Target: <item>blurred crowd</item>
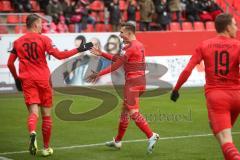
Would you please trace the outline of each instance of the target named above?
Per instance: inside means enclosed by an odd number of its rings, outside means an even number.
[[[122,0],[126,6],[124,10],[121,8],[119,0],[105,0],[101,2],[105,5],[102,11],[104,18],[100,23],[97,19],[100,14],[100,11],[95,11],[91,9],[91,4],[95,0],[38,0],[41,10],[47,15],[52,17],[52,24],[45,23],[43,28],[45,32],[52,32],[50,33],[59,32],[68,32],[69,24],[75,24],[76,32],[81,32],[87,29],[88,25],[91,25],[95,29],[96,24],[99,23],[109,24],[113,31],[118,31],[121,21],[129,21],[137,25],[139,24],[139,29],[142,31],[147,31],[155,29],[160,30],[167,30],[170,23],[175,21],[181,23],[184,21],[188,21],[193,23],[196,21],[200,21],[204,22],[209,21],[213,21],[217,15],[223,11],[214,0]],[[31,11],[31,6],[29,0],[13,0],[13,5],[18,12],[27,12]],[[154,24],[154,27],[151,25]]]

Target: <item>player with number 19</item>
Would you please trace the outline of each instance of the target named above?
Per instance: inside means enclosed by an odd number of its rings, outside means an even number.
[[[205,67],[205,74],[206,82],[205,89],[206,103],[207,105],[209,122],[212,130],[218,141],[221,146],[223,154],[224,154],[225,160],[240,160],[240,154],[239,152],[233,143],[231,132],[231,129],[235,122],[240,112],[240,86],[239,75],[240,53],[240,41],[236,40],[237,27],[235,19],[229,14],[225,13],[218,15],[215,21],[215,27],[218,34],[215,38],[210,39],[203,42],[201,44],[196,50],[186,67],[180,75],[176,85],[172,92],[171,98],[174,102],[178,99],[179,95],[178,91],[190,75],[195,66],[203,60]]]
[[[59,59],[64,59],[89,49],[93,46],[91,42],[83,45],[78,48],[67,51],[60,52],[52,42],[47,36],[41,35],[42,25],[42,20],[38,15],[34,14],[30,14],[26,20],[26,25],[28,29],[28,32],[15,41],[8,61],[8,65],[9,69],[13,76],[15,80],[17,88],[20,92],[22,90],[29,113],[28,118],[28,128],[30,136],[30,140],[29,147],[30,154],[35,155],[37,152],[36,129],[38,119],[39,115],[39,107],[41,107],[42,119],[42,133],[43,137],[44,147],[42,154],[44,156],[48,156],[52,154],[53,150],[49,146],[50,139],[52,127],[51,111],[52,101],[52,89],[50,81],[50,72],[47,64],[45,52]],[[18,57],[19,61],[19,75],[17,74],[14,63]]]

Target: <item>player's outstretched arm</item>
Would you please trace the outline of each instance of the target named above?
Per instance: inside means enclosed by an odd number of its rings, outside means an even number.
[[[179,96],[179,92],[178,92],[182,85],[186,82],[190,75],[191,75],[192,71],[196,65],[200,63],[202,59],[202,55],[200,51],[200,49],[197,49],[195,53],[196,54],[193,54],[186,67],[182,72],[179,77],[175,87],[174,88],[171,94],[170,99],[175,102],[176,102],[180,95]]]
[[[97,56],[101,56],[109,60],[116,62],[117,60],[116,56],[108,53],[105,53],[98,49],[94,47],[90,50],[91,53]]]
[[[90,83],[95,83],[99,78],[100,77],[104,75],[114,71],[118,69],[118,68],[122,66],[123,62],[123,61],[122,59],[118,59],[118,60],[108,67],[100,71],[99,73],[92,71],[93,73],[89,76],[86,78],[86,81]]]
[[[68,58],[80,52],[83,52],[88,50],[92,48],[93,47],[93,43],[91,42],[85,44],[80,46],[79,48],[74,49],[67,51],[59,51],[54,44],[53,44],[51,39],[46,36],[43,36],[43,40],[45,43],[47,53],[54,56],[56,58],[61,60],[62,59]]]
[[[7,64],[9,69],[11,73],[14,78],[16,87],[18,90],[18,91],[22,91],[22,88],[20,79],[18,77],[14,63],[16,61],[17,57],[17,55],[12,53],[12,55],[11,53],[8,60],[8,64]]]
[[[53,48],[55,49],[50,49],[52,50],[48,51],[49,54],[60,60],[63,59],[68,58],[78,53],[79,53],[77,49],[73,49],[68,51],[60,51],[56,48]]]
[[[83,45],[82,44],[79,48],[73,49],[69,51],[62,51],[62,52],[60,51],[56,48],[50,46],[48,50],[48,53],[58,59],[63,59],[68,58],[80,52],[83,52],[88,50],[92,48],[93,46],[92,42],[88,42],[90,43],[87,43]]]

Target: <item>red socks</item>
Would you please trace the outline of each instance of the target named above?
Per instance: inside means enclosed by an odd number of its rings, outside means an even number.
[[[226,143],[222,145],[222,149],[225,159],[226,160],[240,160],[240,154],[234,144],[230,142]]]
[[[36,131],[37,122],[38,120],[38,116],[36,114],[32,113],[30,114],[29,114],[27,122],[28,124],[28,130],[30,134],[31,134],[31,133]]]
[[[116,143],[118,141],[121,141],[125,133],[129,123],[129,120],[128,113],[122,112],[124,113],[121,113],[119,124],[118,130],[118,134],[115,139]]]
[[[147,138],[148,138],[152,137],[153,133],[150,128],[146,120],[139,112],[136,112],[130,116],[133,121],[135,121],[135,124],[146,134]]]
[[[44,148],[48,148],[49,146],[50,139],[51,135],[52,124],[52,120],[50,116],[44,116],[42,120],[42,134],[43,136]]]
[[[49,143],[51,135],[52,124],[52,120],[50,116],[44,116],[42,119],[42,132],[44,144],[44,148],[48,148],[49,147]],[[36,132],[36,129],[38,118],[36,114],[33,113],[28,116],[28,128],[30,135],[32,132]]]

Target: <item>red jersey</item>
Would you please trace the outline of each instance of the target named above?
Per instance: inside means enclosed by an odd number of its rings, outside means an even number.
[[[111,54],[105,53],[102,54],[102,56],[116,62],[112,64],[112,65],[103,70],[99,73],[100,76],[108,73],[115,70],[121,66],[122,65],[124,65],[125,77],[126,80],[133,78],[140,77],[141,75],[141,77],[145,76],[145,50],[143,44],[136,40],[135,40],[130,43],[130,44],[125,47],[124,47],[122,51],[123,55],[119,56],[115,56]]]
[[[217,36],[217,37],[204,41],[196,50],[196,51],[192,56],[188,64],[184,70],[181,74],[176,85],[175,90],[178,90],[186,80],[187,80],[195,66],[203,60],[205,67],[205,75],[206,81],[205,90],[207,91],[210,89],[240,89],[239,75],[240,41],[222,36]]]
[[[25,79],[32,80],[49,80],[50,76],[50,72],[47,64],[46,57],[46,52],[51,55],[59,59],[61,59],[69,57],[77,53],[77,49],[72,49],[74,50],[68,51],[60,52],[52,43],[51,39],[46,36],[36,33],[26,33],[26,34],[22,36],[14,42],[13,47],[13,49],[11,53],[15,55],[15,57],[11,55],[9,59],[9,65],[13,60],[14,62],[17,56],[19,59],[19,76],[17,76],[13,68],[11,69],[10,67],[10,70],[13,74],[14,78],[19,78],[23,80]]]

